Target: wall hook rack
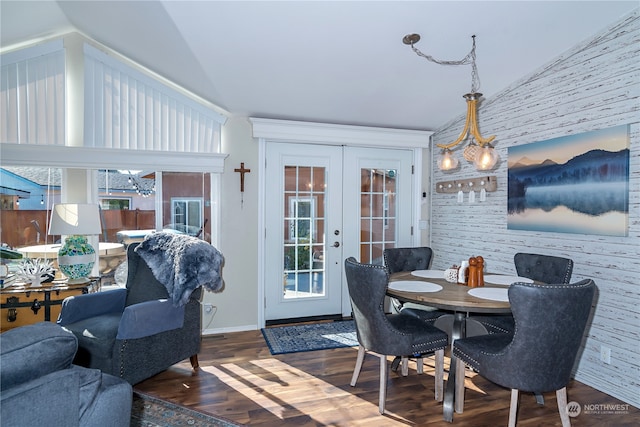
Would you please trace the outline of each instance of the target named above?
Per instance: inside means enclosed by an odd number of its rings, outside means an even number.
[[[462,179],[457,180],[437,182],[436,185],[436,193],[456,193],[460,191],[467,193],[471,191],[479,191],[483,189],[487,192],[493,192],[497,190],[497,176],[482,176],[482,177]]]

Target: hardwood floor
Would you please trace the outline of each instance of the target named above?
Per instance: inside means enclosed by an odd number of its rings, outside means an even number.
[[[455,414],[452,425],[442,419],[442,404],[434,401],[433,358],[425,360],[424,374],[417,375],[414,362],[410,363],[409,376],[403,377],[397,372],[390,372],[385,415],[378,413],[378,358],[367,356],[356,387],[349,386],[357,354],[355,347],[272,356],[259,330],[203,337],[199,371],[193,372],[188,360],[175,365],[170,369],[136,385],[134,389],[195,409],[222,416],[244,425],[259,426],[483,426],[507,426],[510,391],[499,387],[467,371],[466,383],[467,387],[464,414]],[[637,426],[640,410],[573,380],[568,387],[568,400],[581,404],[582,413],[571,419],[572,426]],[[532,394],[521,394],[518,426],[561,426],[554,392],[544,394],[545,406],[538,406]],[[621,404],[622,413],[612,414],[603,405]]]

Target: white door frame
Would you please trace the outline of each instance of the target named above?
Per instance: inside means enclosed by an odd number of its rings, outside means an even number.
[[[258,258],[257,262],[258,270],[258,327],[263,328],[265,324],[265,272],[264,257],[266,240],[265,235],[265,202],[266,178],[265,174],[266,144],[270,142],[278,142],[384,148],[397,149],[401,148],[413,150],[413,158],[414,170],[412,186],[412,193],[414,197],[412,223],[414,231],[412,244],[417,246],[419,242],[419,224],[421,204],[422,160],[422,149],[428,149],[430,145],[430,137],[433,132],[423,131],[355,126],[254,118],[250,118],[253,130],[253,137],[258,139],[259,149],[258,180],[259,191],[258,210]]]

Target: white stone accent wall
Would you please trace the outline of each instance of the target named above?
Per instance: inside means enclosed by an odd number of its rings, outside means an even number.
[[[429,245],[435,250],[432,268],[444,269],[470,256],[483,255],[488,272],[514,274],[513,255],[518,252],[529,252],[568,257],[575,263],[572,281],[593,277],[598,288],[597,304],[576,368],[575,379],[640,408],[640,236],[640,13],[639,9],[602,30],[592,37],[496,95],[481,102],[478,114],[482,136],[497,135],[495,146],[502,160],[496,169],[487,173],[476,171],[473,165],[462,159],[460,148],[456,153],[462,165],[460,170],[445,174],[437,169],[438,148],[433,149],[430,165],[432,172],[430,187],[431,209]],[[630,164],[628,237],[621,237],[507,230],[507,147],[616,126],[630,124]],[[463,203],[458,203],[455,194],[435,193],[435,182],[482,176],[497,175],[498,191],[487,194],[486,201],[469,204],[467,194]],[[465,118],[461,116],[434,133],[433,144],[453,142],[462,129]],[[611,349],[611,364],[605,364],[600,359],[601,345]],[[461,113],[467,109],[461,97]],[[578,402],[583,404],[604,402]]]

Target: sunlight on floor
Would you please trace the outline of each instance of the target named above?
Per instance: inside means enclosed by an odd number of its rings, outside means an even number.
[[[471,380],[479,374],[476,373],[468,368],[466,369],[465,370],[465,389],[467,390],[471,390],[473,391],[484,395],[487,394],[484,390],[480,388]]]
[[[351,418],[346,414],[341,414],[337,404],[335,410],[324,413],[318,413],[316,404],[308,401],[308,391],[301,395],[298,391],[302,386],[306,389],[312,386],[318,401],[322,401],[326,405],[329,399],[339,399],[341,408],[357,407],[369,411],[378,412],[377,403],[370,403],[354,395],[276,359],[261,359],[250,362],[263,371],[258,375],[235,364],[222,364],[220,368],[211,366],[207,367],[201,366],[202,370],[214,375],[221,381],[279,418],[284,419],[284,413],[294,410],[306,415],[305,406],[314,405],[314,420],[320,423],[329,425],[337,420],[343,420]],[[393,425],[393,421],[389,420],[389,425]],[[397,425],[406,425],[404,422]]]
[[[484,395],[487,394],[484,390],[478,387],[473,381],[473,380],[478,374],[472,370],[468,366],[465,369],[465,389],[473,391]],[[435,364],[433,356],[428,358],[424,358],[424,373],[431,375],[435,375]],[[446,388],[446,381],[448,377],[448,372],[450,365],[450,357],[445,357],[444,375],[445,383]]]

